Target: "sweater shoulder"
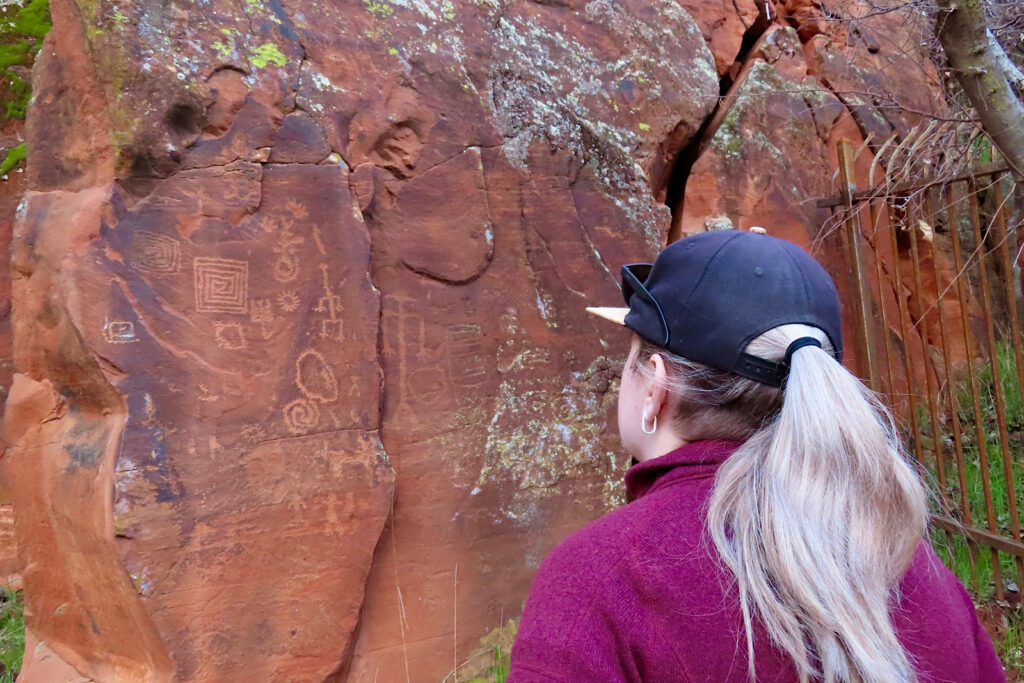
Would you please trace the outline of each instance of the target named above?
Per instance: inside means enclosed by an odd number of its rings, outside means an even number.
[[[698,492],[682,491],[680,486],[651,493],[609,513],[573,533],[556,546],[545,560],[537,575],[542,581],[545,574],[564,577],[567,573],[579,579],[581,588],[593,589],[595,580],[612,575],[634,574],[640,558],[648,557],[652,548],[668,545],[677,546],[688,546],[700,539],[703,522],[701,511],[702,498]]]

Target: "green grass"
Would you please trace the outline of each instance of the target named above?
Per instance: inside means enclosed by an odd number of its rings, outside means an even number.
[[[983,527],[987,524],[987,518],[982,471],[982,456],[988,468],[991,494],[995,511],[996,530],[1009,535],[1011,529],[1009,506],[1009,490],[996,412],[997,405],[994,378],[991,365],[987,363],[977,370],[977,383],[982,420],[981,431],[985,441],[979,445],[969,379],[961,381],[955,390],[958,416],[961,426],[967,499],[972,521],[976,526]],[[1013,349],[1010,344],[999,342],[997,346],[997,359],[1009,438],[1010,473],[1014,491],[1014,497],[1019,513],[1024,513],[1024,433],[1024,405],[1017,373]],[[957,516],[962,516],[962,504],[955,460],[948,456],[945,461],[950,502]],[[934,457],[927,465],[934,467]]]
[[[489,671],[495,683],[505,683],[508,677],[510,669],[510,653],[502,651],[501,644],[494,645],[494,662]]]
[[[510,619],[504,624],[492,630],[480,640],[481,649],[469,657],[460,668],[456,677],[453,670],[444,681],[456,680],[462,683],[505,683],[510,673],[510,653],[518,629],[518,619]]]
[[[980,444],[969,377],[961,381],[952,389],[961,428],[966,499],[973,527],[988,528],[982,465],[987,465],[997,533],[1011,537],[1012,528],[1009,506],[1009,488],[997,418],[996,384],[991,363],[983,363],[975,372],[981,416]],[[1018,521],[1024,523],[1024,401],[1017,372],[1013,347],[1008,343],[998,342],[996,358],[1007,426],[1011,483],[1018,511]],[[969,544],[963,535],[932,529],[931,539],[936,551],[965,586],[977,604],[995,604],[996,584],[993,568],[993,551],[987,547]],[[1024,672],[1024,612],[1020,607],[1007,609],[1005,603],[999,606],[1005,618],[1005,626],[995,644],[1007,671]],[[965,519],[957,467],[952,445],[952,430],[950,424],[943,424],[942,431],[948,502],[955,519]],[[926,410],[919,419],[925,463],[937,502],[938,492],[931,425]],[[1016,563],[1011,555],[999,552],[996,556],[1003,591],[1019,590]]]
[[[0,683],[8,683],[13,682],[22,659],[25,645],[25,629],[23,609],[23,604],[19,594],[11,592],[5,590],[0,599]]]
[[[997,420],[995,383],[991,365],[986,363],[975,371],[982,419],[981,430],[984,440],[979,446],[969,377],[958,383],[954,392],[961,429],[967,504],[973,526],[987,528],[987,512],[982,472],[983,457],[988,469],[997,532],[1010,536],[1012,527],[1009,511],[1009,491]],[[997,345],[997,358],[1009,437],[1011,475],[1019,517],[1024,514],[1024,406],[1012,345],[1000,341]],[[968,572],[970,565],[966,544],[961,540],[951,548],[946,548],[945,534],[941,534],[941,543],[936,543],[937,549],[977,599],[984,602],[995,594],[988,549],[981,549],[976,575],[972,577]],[[948,501],[956,518],[965,519],[956,463],[952,453],[950,428],[944,425],[943,432],[951,441],[944,446]],[[925,413],[921,418],[922,444],[926,446],[925,464],[937,489],[930,423]],[[1000,563],[1004,581],[1015,580],[1015,568],[1011,557],[1000,556]]]
[[[1002,639],[997,645],[998,654],[1005,667],[1010,670],[1017,671],[1024,671],[1024,614],[1019,610],[1015,610],[1007,615],[1007,627]]]

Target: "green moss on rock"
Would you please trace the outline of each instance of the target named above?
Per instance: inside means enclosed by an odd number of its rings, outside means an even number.
[[[0,8],[0,96],[4,104],[0,117],[0,126],[12,118],[24,118],[31,93],[30,84],[11,67],[29,67],[33,64],[43,39],[51,27],[49,0],[29,0],[21,4],[11,4]]]
[[[0,175],[5,174],[14,169],[19,164],[26,159],[27,155],[26,143],[22,143],[9,150],[0,165]]]

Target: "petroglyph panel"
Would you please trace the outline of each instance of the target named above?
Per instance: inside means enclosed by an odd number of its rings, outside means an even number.
[[[351,650],[367,575],[391,497],[391,472],[379,441],[381,372],[378,353],[379,294],[369,279],[370,250],[367,229],[352,201],[343,165],[255,164],[234,170],[211,167],[151,176],[131,187],[113,181],[86,192],[40,192],[28,200],[26,234],[47,234],[53,224],[76,230],[76,250],[65,251],[68,235],[57,229],[38,255],[24,248],[25,259],[53,259],[38,267],[47,292],[71,293],[73,316],[37,338],[59,352],[24,343],[25,355],[68,352],[72,373],[49,379],[76,382],[89,408],[116,427],[107,449],[109,480],[96,479],[96,523],[100,530],[112,491],[117,544],[105,540],[112,568],[103,575],[122,578],[129,596],[152,622],[173,663],[166,675],[134,676],[142,680],[326,680]],[[91,564],[75,547],[51,544],[53,553]],[[87,652],[96,635],[89,631],[80,643],[73,632],[67,646]],[[250,611],[256,595],[272,595],[273,609]],[[293,604],[309,605],[310,617],[294,624]],[[66,200],[96,196],[91,213]],[[83,590],[102,591],[107,583],[95,580]],[[57,475],[53,491],[63,495],[65,485]],[[275,555],[282,562],[269,569],[265,558]],[[111,625],[123,604],[114,600]],[[175,148],[187,158],[189,145]],[[57,452],[43,456],[62,463]]]
[[[194,272],[195,308],[199,313],[234,313],[245,314],[248,308],[249,264],[245,261],[220,258],[196,257],[193,263]]]

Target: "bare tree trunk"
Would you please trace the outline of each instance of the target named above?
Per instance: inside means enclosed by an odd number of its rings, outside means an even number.
[[[964,90],[978,114],[982,127],[1003,155],[1017,179],[1024,181],[1024,93],[1015,89],[1013,84],[1019,84],[1020,71],[1007,69],[1011,63],[1001,46],[988,30],[984,13],[983,0],[938,0],[939,12],[936,23],[936,34],[944,49],[949,64],[957,81]]]

